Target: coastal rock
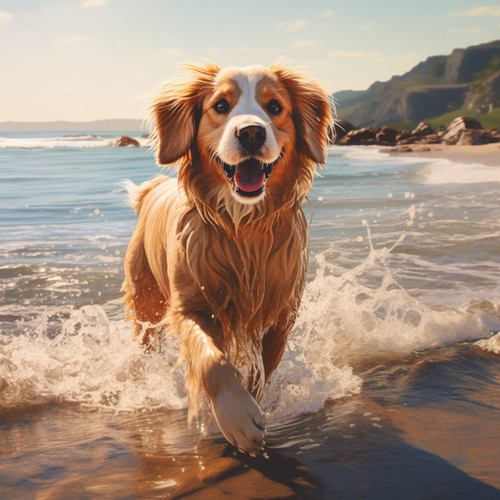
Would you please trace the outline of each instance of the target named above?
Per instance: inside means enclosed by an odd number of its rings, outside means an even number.
[[[464,130],[482,130],[483,127],[480,121],[474,118],[468,117],[457,117],[451,122],[442,138],[443,142],[450,145],[457,144],[461,137]]]
[[[411,133],[412,136],[424,136],[431,135],[435,134],[435,130],[428,124],[424,122],[420,122],[418,125]]]
[[[330,142],[338,142],[348,133],[353,130],[355,130],[355,126],[351,123],[347,121],[343,120],[334,120],[333,125],[331,129],[330,139],[329,137]]]
[[[441,138],[438,134],[434,133],[433,134],[429,134],[424,136],[419,137],[417,141],[418,144],[436,144],[441,142]]]
[[[339,142],[339,144],[348,145],[373,145],[377,144],[376,133],[374,129],[370,127],[349,131]]]
[[[428,152],[432,150],[428,147],[423,146],[411,147],[407,145],[402,145],[404,146],[397,146],[393,148],[390,150],[391,152],[402,153],[410,153],[412,152],[417,153]]]
[[[402,131],[398,131],[398,133],[395,139],[398,144],[401,140],[402,141],[411,137],[411,132],[410,132],[406,130],[400,130]]]
[[[456,145],[478,145],[487,144],[495,142],[500,142],[500,137],[497,137],[487,130],[466,129],[462,131],[462,133]]]
[[[489,131],[493,140],[491,141],[494,142],[500,142],[500,128],[498,129],[493,129]]]
[[[404,146],[398,146],[390,150],[391,152],[404,153],[409,152],[413,152],[414,150],[414,149],[407,145],[402,145]]]
[[[425,135],[410,135],[410,136],[400,140],[398,142],[399,145],[420,144],[433,144],[440,143],[441,139],[439,135],[435,133]]]
[[[129,146],[136,147],[140,147],[140,142],[135,139],[128,136],[121,136],[121,137],[115,140],[110,142],[109,146],[112,147],[125,147]]]
[[[424,151],[425,146],[433,144],[464,145],[476,145],[500,142],[500,128],[491,130],[484,130],[480,121],[474,118],[466,117],[459,117],[452,121],[447,130],[442,126],[436,129],[423,121],[412,131],[399,130],[388,126],[378,127],[367,127],[350,130],[341,137],[336,137],[335,143],[342,145],[362,145],[395,146],[403,152],[417,151]],[[348,122],[338,122],[346,130],[353,125]],[[409,147],[415,145],[416,147]]]
[[[399,134],[399,130],[385,126],[380,129],[380,131],[376,134],[376,138],[379,144],[386,145],[392,145],[396,142],[396,138]]]

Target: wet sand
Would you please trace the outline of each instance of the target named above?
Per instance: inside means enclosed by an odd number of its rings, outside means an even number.
[[[290,421],[275,422],[269,430],[268,445],[264,454],[254,458],[238,453],[220,437],[214,436],[199,441],[187,427],[185,410],[118,414],[114,412],[84,411],[80,408],[49,406],[3,416],[0,477],[2,498],[64,499],[69,498],[180,498],[207,499],[229,497],[241,499],[311,498],[374,499],[400,498],[411,499],[500,499],[498,423],[500,419],[500,368],[497,355],[483,351],[471,343],[388,359],[372,359],[368,365],[356,366],[366,382],[358,395],[328,403],[318,412],[299,416]]]

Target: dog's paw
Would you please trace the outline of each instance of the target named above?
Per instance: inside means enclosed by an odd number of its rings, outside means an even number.
[[[262,412],[252,396],[241,384],[235,375],[230,375],[224,382],[218,393],[212,400],[212,406],[213,412],[220,429],[227,440],[241,451],[246,452],[253,456],[257,454],[262,447],[265,435]]]

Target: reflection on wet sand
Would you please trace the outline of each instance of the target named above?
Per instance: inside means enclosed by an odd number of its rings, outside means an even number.
[[[319,412],[301,415],[289,422],[271,422],[266,453],[254,458],[238,453],[219,436],[210,434],[202,438],[187,428],[185,410],[130,412],[85,411],[77,407],[46,406],[2,414],[0,422],[0,481],[2,498],[66,499],[71,498],[220,498],[230,495],[236,498],[432,498],[467,498],[496,499],[500,496],[497,468],[500,458],[498,435],[500,369],[496,355],[482,352],[469,344],[425,352],[357,368],[367,381],[359,395],[329,403]]]

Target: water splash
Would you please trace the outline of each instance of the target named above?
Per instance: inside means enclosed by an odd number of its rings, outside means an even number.
[[[154,353],[145,353],[139,343],[133,341],[132,327],[121,320],[111,320],[101,306],[89,305],[78,309],[74,308],[46,310],[32,319],[20,323],[21,334],[2,337],[0,348],[0,407],[15,407],[54,402],[75,403],[94,408],[110,408],[120,410],[132,410],[166,408],[182,408],[187,405],[180,373],[176,375],[170,372],[177,358],[174,338],[165,339],[162,349]]]
[[[328,250],[314,256],[315,274],[306,287],[300,311],[281,364],[271,378],[265,393],[263,408],[272,420],[319,410],[328,399],[342,398],[359,392],[363,374],[356,374],[354,368],[359,360],[389,352],[403,354],[413,351],[487,337],[490,331],[500,331],[500,311],[498,306],[486,300],[471,301],[459,307],[430,307],[411,296],[392,276],[389,256],[405,239],[404,231],[392,244],[376,248],[373,244],[370,226],[364,221],[370,250],[360,264],[349,270],[341,270],[328,257]],[[186,366],[182,365],[172,373],[178,358],[178,348],[175,335],[162,339],[156,352],[145,353],[140,344],[133,341],[132,325],[125,323],[121,304],[111,302],[103,305],[44,307],[19,315],[14,328],[0,336],[0,410],[53,402],[71,403],[91,408],[105,408],[117,411],[131,411],[187,408],[187,399],[184,389]],[[497,336],[478,346],[495,351]],[[411,227],[415,214],[415,207],[409,207],[407,227]]]
[[[383,352],[402,353],[431,348],[486,336],[490,331],[500,329],[500,308],[488,300],[472,300],[458,307],[428,306],[409,294],[395,279],[388,264],[388,258],[393,250],[401,244],[407,235],[403,232],[392,245],[379,248],[374,247],[369,225],[365,222],[370,252],[362,262],[351,270],[339,273],[333,262],[326,260],[325,252],[316,255],[317,272],[313,280],[308,283],[296,327],[303,337],[304,348],[319,353],[326,349],[331,352],[331,359],[337,363],[354,361],[357,356],[375,355]],[[407,211],[408,217],[407,226],[412,227],[415,216],[415,207],[411,206]]]
[[[476,342],[476,345],[482,349],[496,354],[500,354],[500,332],[498,333],[491,332],[490,337]]]

